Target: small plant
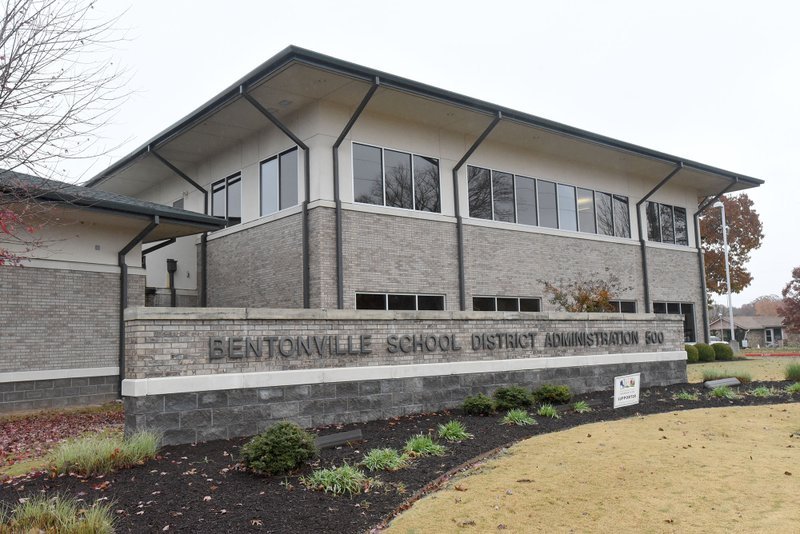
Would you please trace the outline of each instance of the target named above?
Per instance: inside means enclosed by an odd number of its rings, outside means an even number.
[[[563,404],[568,403],[572,396],[571,392],[568,386],[564,385],[557,385],[545,384],[533,391],[533,395],[537,403]]]
[[[539,408],[537,413],[541,416],[556,419],[560,418],[558,412],[552,404],[542,404]]]
[[[331,493],[335,495],[339,495],[347,493],[351,495],[360,493],[369,487],[373,481],[369,478],[360,470],[352,466],[346,464],[337,468],[321,469],[316,470],[306,477],[300,478],[303,484],[312,489],[321,490],[327,493]]]
[[[687,344],[685,346],[685,350],[687,353],[687,361],[690,363],[694,363],[699,361],[699,354],[698,350],[696,346]]]
[[[734,357],[734,353],[732,348],[728,344],[720,343],[716,343],[711,345],[715,353],[716,360],[727,361],[731,361]]]
[[[785,376],[786,380],[796,381],[800,381],[800,363],[794,363],[796,364],[791,364],[787,366],[785,372]]]
[[[713,389],[709,394],[711,396],[718,399],[726,399],[730,400],[735,399],[740,397],[734,390],[727,386],[720,386]]]
[[[520,409],[512,409],[507,412],[505,416],[501,420],[501,424],[507,425],[528,426],[537,424],[537,422],[530,416],[526,410]]]
[[[465,426],[459,421],[453,420],[443,424],[438,425],[438,434],[440,439],[452,442],[459,442],[464,440],[473,438],[472,434],[467,432]]]
[[[465,414],[470,415],[491,415],[495,410],[494,403],[491,398],[483,394],[478,394],[478,395],[467,397],[463,403],[462,408]]]
[[[83,476],[105,474],[109,473],[115,470],[141,464],[150,459],[154,458],[159,448],[160,434],[150,431],[141,431],[131,435],[127,438],[123,438],[121,434],[107,433],[88,434],[81,437],[65,441],[55,448],[49,455],[49,460],[54,471],[58,473],[75,473]]]
[[[785,391],[790,394],[795,394],[800,393],[800,382],[796,382],[796,383],[790,385],[785,388]]]
[[[753,396],[760,397],[764,398],[773,396],[777,393],[772,389],[764,386],[760,386],[752,390],[751,393]]]
[[[573,410],[578,413],[587,413],[592,411],[592,409],[586,401],[578,401],[573,404]]]
[[[716,354],[714,350],[710,345],[703,343],[696,343],[695,346],[698,351],[699,355],[699,360],[703,362],[708,362],[715,361],[716,357]]]
[[[408,454],[414,456],[440,456],[445,454],[446,448],[443,446],[434,442],[430,436],[419,434],[408,439],[405,444],[404,451]]]
[[[690,401],[695,401],[699,400],[699,396],[697,393],[685,391],[680,392],[673,395],[673,399],[677,400]]]
[[[372,449],[365,455],[360,464],[370,471],[386,470],[387,471],[395,471],[404,468],[408,462],[408,455],[399,453],[397,450],[390,448]]]
[[[244,465],[255,472],[271,475],[281,474],[295,469],[316,456],[317,452],[314,436],[293,423],[287,422],[281,422],[271,427],[264,432],[254,437],[241,448],[242,461]]]
[[[15,508],[10,515],[0,514],[0,532],[34,532],[110,534],[114,532],[114,517],[111,503],[87,505],[83,502],[78,502],[68,497],[59,495],[49,498],[43,495],[39,495],[24,501]]]
[[[529,407],[533,405],[533,399],[531,393],[524,388],[517,386],[511,386],[498,389],[494,392],[495,406],[496,410],[506,410]]]

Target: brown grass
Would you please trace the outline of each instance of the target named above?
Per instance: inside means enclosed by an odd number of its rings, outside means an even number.
[[[442,490],[422,500],[391,523],[389,533],[462,532],[609,532],[622,530],[640,532],[796,532],[800,526],[800,507],[796,506],[800,488],[800,439],[796,433],[800,433],[800,404],[691,410],[582,426],[564,432],[534,437],[514,446],[506,454],[473,470],[468,476],[455,480]]]

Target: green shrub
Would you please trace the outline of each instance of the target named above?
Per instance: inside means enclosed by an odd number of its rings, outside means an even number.
[[[529,426],[537,424],[535,420],[530,416],[526,410],[522,409],[512,409],[507,412],[505,416],[501,419],[501,423],[507,425]]]
[[[587,413],[592,411],[592,409],[586,401],[579,401],[573,404],[573,410],[578,413]]]
[[[366,489],[372,482],[363,472],[356,468],[346,464],[340,467],[327,469],[318,469],[312,472],[309,476],[300,478],[303,484],[312,489],[320,490],[338,495],[346,493],[351,495],[360,493]]]
[[[242,463],[248,468],[256,472],[270,475],[281,474],[295,469],[316,456],[317,450],[315,443],[315,437],[292,422],[281,422],[271,427],[264,432],[254,437],[241,448]]]
[[[733,360],[734,356],[733,349],[727,344],[720,343],[716,343],[711,345],[715,353],[716,360],[727,361]]]
[[[83,476],[106,474],[115,470],[141,464],[150,459],[154,458],[159,448],[160,434],[150,431],[141,431],[131,435],[126,439],[121,434],[108,432],[89,434],[62,442],[49,454],[49,461],[56,473],[75,473]]]
[[[800,381],[800,364],[794,363],[796,364],[791,364],[787,366],[785,372],[785,376],[786,380],[796,381]]]
[[[544,384],[533,392],[533,395],[537,403],[565,404],[569,402],[572,396],[571,392],[568,386],[564,385],[558,385]]]
[[[786,392],[790,394],[795,394],[800,393],[800,382],[796,382],[796,383],[790,385],[785,388]]]
[[[769,397],[776,395],[776,392],[772,389],[764,386],[760,386],[752,390],[751,395],[764,398]]]
[[[473,435],[467,432],[465,427],[460,421],[453,420],[443,424],[438,425],[438,434],[440,439],[444,439],[451,442],[459,442],[464,440],[473,438]]]
[[[371,471],[383,470],[392,471],[398,470],[406,466],[408,462],[408,456],[405,454],[400,454],[397,450],[390,448],[373,449],[364,455],[361,465]]]
[[[722,399],[728,399],[730,400],[738,398],[739,396],[734,390],[727,386],[720,386],[713,389],[709,394],[711,396],[715,398]]]
[[[703,362],[710,362],[715,360],[716,354],[714,350],[710,345],[703,343],[698,343],[694,345],[698,351],[699,355],[699,360]]]
[[[537,413],[541,416],[551,418],[559,419],[560,417],[556,409],[550,404],[542,404],[539,409]]]
[[[404,450],[407,454],[415,456],[440,456],[445,454],[446,448],[443,446],[434,442],[430,436],[419,434],[408,439],[404,446]]]
[[[695,401],[699,400],[699,395],[696,393],[684,391],[679,392],[673,395],[673,399],[678,400],[691,401]]]
[[[688,344],[684,346],[687,353],[687,361],[690,363],[699,362],[699,354],[698,350],[696,346]]]
[[[101,504],[96,503],[90,506],[68,497],[59,495],[49,498],[44,495],[37,495],[16,506],[11,514],[0,514],[0,532],[19,533],[37,532],[76,534],[109,534],[114,532],[114,517],[111,503]]]
[[[491,398],[483,394],[477,394],[479,395],[467,397],[463,403],[462,408],[465,414],[470,415],[490,415],[495,411],[494,404]]]
[[[508,410],[522,408],[527,408],[533,405],[533,399],[531,394],[527,389],[517,386],[511,386],[498,389],[494,392],[495,406],[496,410]]]

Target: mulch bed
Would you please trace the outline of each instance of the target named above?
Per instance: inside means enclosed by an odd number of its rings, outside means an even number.
[[[465,416],[458,411],[420,415],[316,430],[321,435],[361,428],[365,441],[324,451],[314,465],[285,477],[260,477],[236,469],[238,449],[245,440],[215,441],[201,444],[164,447],[158,458],[144,465],[99,478],[82,479],[72,476],[50,477],[43,473],[4,482],[0,487],[0,505],[14,506],[18,500],[39,492],[68,494],[90,502],[100,499],[112,501],[117,515],[117,532],[141,532],[174,531],[201,533],[237,532],[348,533],[368,532],[408,505],[408,501],[432,487],[432,481],[442,482],[459,467],[468,464],[481,455],[531,436],[562,430],[582,424],[684,409],[771,404],[800,401],[800,395],[762,398],[747,394],[736,400],[711,399],[699,384],[643,389],[640,405],[613,410],[610,392],[598,392],[579,396],[572,400],[586,400],[594,409],[590,413],[576,414],[565,405],[560,419],[548,419],[536,416],[539,425],[528,427],[499,425],[500,416],[483,417]],[[377,475],[383,484],[373,486],[368,493],[352,496],[336,496],[306,489],[298,479],[315,467],[357,463],[368,449],[387,447],[401,448],[408,437],[420,433],[435,432],[437,425],[453,419],[461,420],[476,437],[461,443],[448,444],[446,456],[415,459],[410,467],[393,473],[382,472]],[[744,394],[758,386],[784,388],[790,382],[761,382],[739,387]],[[679,391],[698,392],[702,397],[697,401],[675,401],[672,396]]]

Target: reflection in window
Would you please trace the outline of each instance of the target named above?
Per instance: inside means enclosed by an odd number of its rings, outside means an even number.
[[[676,244],[688,246],[688,235],[686,209],[682,208],[676,207],[674,209],[675,237],[675,242]]]
[[[556,198],[556,187],[554,183],[541,180],[537,180],[537,184],[539,208],[539,216],[540,226],[552,228],[558,228],[558,216]]]
[[[577,196],[578,218],[579,230],[583,232],[596,233],[595,221],[594,195],[593,191],[581,188],[577,188]]]
[[[661,241],[658,205],[649,201],[646,208],[646,214],[648,229],[648,240],[653,241]]]
[[[674,243],[674,224],[672,206],[660,205],[660,216],[661,234],[662,242],[667,243]]]
[[[413,209],[413,198],[411,168],[411,158],[410,154],[388,150],[384,150],[384,158],[386,201],[387,206],[409,209]]]
[[[383,205],[383,188],[382,165],[382,156],[381,149],[358,144],[353,144],[353,165],[354,187],[354,198],[356,202]]]
[[[612,198],[610,194],[600,192],[596,192],[595,196],[597,216],[597,230],[598,234],[613,236],[615,233],[615,226],[613,221]]]
[[[440,188],[438,159],[415,155],[413,160],[414,164],[414,187],[415,209],[421,211],[440,212]]]
[[[223,180],[213,183],[211,187],[212,194],[211,199],[212,204],[211,209],[212,215],[225,218],[228,222],[229,226],[241,223],[241,178],[240,174],[236,174]]]
[[[628,198],[620,195],[613,195],[614,227],[614,235],[617,237],[624,237],[629,238],[631,234],[630,229],[630,216]]]
[[[492,179],[494,206],[494,220],[506,222],[515,222],[514,199],[514,183],[513,175],[501,172],[492,171]]]
[[[575,191],[574,187],[561,184],[558,184],[558,206],[559,228],[569,230],[577,230],[577,217]]]
[[[646,210],[648,223],[648,239],[652,241],[667,243],[674,243],[680,245],[689,246],[688,238],[687,215],[686,209],[648,201]]]
[[[468,183],[469,205],[469,216],[475,218],[487,219],[492,220],[492,198],[490,170],[478,167],[468,166]]]
[[[267,215],[298,204],[298,149],[295,147],[279,155],[268,159],[261,163],[260,186],[260,215]]]
[[[280,155],[280,168],[279,172],[280,178],[280,209],[284,209],[298,204],[298,149],[294,148]]]
[[[533,225],[537,224],[536,188],[534,179],[521,176],[515,176],[515,194],[516,202],[517,222],[522,224]]]

